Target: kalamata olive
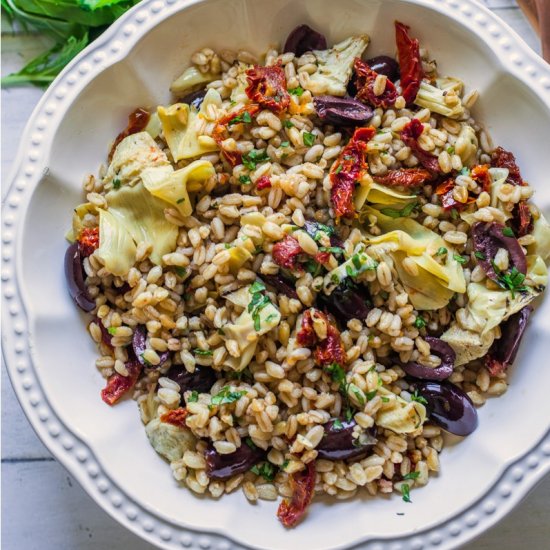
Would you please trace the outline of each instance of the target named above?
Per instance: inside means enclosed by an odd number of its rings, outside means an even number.
[[[348,321],[354,319],[358,319],[362,320],[366,318],[371,308],[371,299],[366,288],[347,281],[334,289],[331,294],[327,295],[322,291],[317,294],[317,304],[320,309],[325,309],[330,313],[345,327]]]
[[[526,258],[521,246],[515,237],[506,234],[510,229],[501,224],[494,222],[486,223],[482,222],[478,222],[472,226],[472,236],[474,249],[481,265],[486,273],[487,277],[498,282],[499,278],[494,266],[493,262],[499,248],[504,248],[509,252],[510,267],[515,267],[517,271],[525,275],[527,270]]]
[[[257,447],[249,446],[244,440],[241,445],[235,452],[228,454],[219,454],[212,445],[209,445],[204,455],[206,462],[206,473],[212,479],[224,479],[240,473],[244,473],[264,458],[265,452]]]
[[[139,325],[135,328],[132,340],[132,347],[136,358],[140,364],[146,367],[151,367],[152,365],[146,362],[142,355],[146,349],[146,337],[147,331],[145,325]],[[165,362],[170,358],[170,351],[166,351],[159,354],[160,362],[156,365],[154,365],[155,368],[159,368],[163,366]]]
[[[217,379],[216,372],[211,367],[196,365],[193,373],[188,372],[183,365],[172,365],[165,376],[174,381],[180,386],[182,394],[187,391],[196,391],[200,393],[204,393],[209,392],[212,387],[215,383]]]
[[[202,89],[191,92],[186,95],[180,99],[180,102],[188,104],[193,107],[197,110],[199,110],[201,106],[205,96],[207,92],[206,88],[202,88]]]
[[[413,386],[417,389],[418,393],[427,401],[426,409],[430,420],[449,432],[459,436],[465,436],[470,434],[478,427],[478,418],[476,410],[471,400],[465,392],[453,384],[448,382],[444,382],[427,381],[425,382],[415,382]]]
[[[327,48],[327,42],[325,37],[320,33],[311,28],[307,25],[304,24],[294,28],[288,36],[283,49],[284,52],[293,52],[296,56],[300,56],[309,51],[316,50],[323,50]]]
[[[101,333],[101,337],[102,342],[108,346],[112,347],[112,345],[111,341],[112,337],[108,331],[108,329],[104,326],[102,321],[99,317],[95,317],[94,322],[99,326]]]
[[[85,283],[82,262],[82,258],[79,247],[78,242],[75,242],[68,247],[65,254],[64,263],[64,270],[70,296],[81,309],[86,312],[92,311],[95,307],[95,300],[90,296]]]
[[[427,367],[417,362],[408,362],[402,366],[403,370],[408,374],[416,378],[431,380],[443,380],[449,377],[453,371],[456,355],[453,349],[449,344],[438,338],[431,336],[426,336],[424,339],[430,346],[432,354],[437,355],[441,360],[441,364],[435,368]]]
[[[530,306],[527,306],[512,316],[500,325],[501,331],[501,338],[494,341],[488,353],[486,365],[492,375],[496,375],[507,369],[515,360],[529,317],[533,310]]]
[[[275,288],[276,291],[287,296],[288,298],[298,299],[297,293],[295,289],[294,283],[284,278],[281,274],[273,275],[269,275],[259,274],[260,277],[269,285]]]
[[[366,455],[371,448],[376,444],[376,439],[372,430],[366,430],[359,428],[354,420],[349,421],[334,419],[328,422],[324,425],[325,431],[323,438],[316,448],[319,458],[334,460],[343,460],[362,457]]]
[[[372,117],[374,113],[371,107],[353,98],[345,98],[330,96],[316,96],[313,100],[317,115],[324,122],[336,125],[345,126],[355,126],[367,123]]]
[[[394,59],[388,56],[384,55],[380,55],[369,59],[365,61],[369,66],[373,70],[379,74],[387,75],[388,79],[394,82],[399,79],[399,66],[398,62]]]

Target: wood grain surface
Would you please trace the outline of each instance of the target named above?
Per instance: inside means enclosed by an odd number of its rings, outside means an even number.
[[[153,550],[151,546],[123,528],[94,503],[61,465],[57,463],[36,436],[23,413],[12,390],[4,365],[1,367],[1,425],[2,513],[1,547],[5,550],[96,550]],[[469,550],[503,550],[522,548],[526,550],[542,550],[550,547],[550,526],[548,508],[550,501],[550,477],[546,477],[532,492],[517,509],[489,531],[465,547]],[[26,122],[42,94],[41,90],[34,88],[15,88],[1,91],[2,108],[1,119],[2,128],[1,161],[2,198],[6,193],[5,182],[16,153],[20,137]],[[45,43],[44,39],[37,36],[13,35],[2,25],[2,74],[7,74],[40,51]],[[508,23],[535,51],[540,52],[537,37],[518,8],[514,0],[485,0],[485,4]]]

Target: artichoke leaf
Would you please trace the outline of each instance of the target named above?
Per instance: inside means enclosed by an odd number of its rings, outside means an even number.
[[[401,397],[397,396],[385,388],[381,387],[377,389],[379,395],[388,399],[382,406],[376,416],[375,420],[375,424],[383,428],[391,430],[399,434],[406,434],[411,433],[417,430],[423,425],[426,420],[427,415],[425,406],[417,401],[408,402]]]
[[[159,418],[155,418],[148,423],[145,428],[146,434],[152,446],[156,452],[171,462],[181,459],[186,450],[194,450],[196,443],[196,439],[190,430],[178,427],[168,423],[162,422]]]
[[[391,207],[397,209],[402,209],[412,200],[416,198],[416,195],[400,193],[389,188],[383,185],[378,184],[371,180],[366,183],[361,185],[357,190],[355,194],[354,202],[356,210],[359,211],[366,202],[373,204],[382,205],[385,207]]]
[[[239,372],[246,368],[252,359],[256,350],[257,345],[257,341],[254,341],[244,348],[241,352],[240,357],[235,357],[229,356],[224,360],[223,365],[237,372]]]
[[[532,234],[535,239],[534,243],[527,248],[530,255],[537,255],[541,257],[544,262],[550,257],[550,225],[542,213],[541,213],[539,217],[535,220]]]
[[[86,218],[97,217],[98,213],[97,206],[92,203],[88,202],[79,205],[74,209],[72,219],[72,228],[67,232],[66,237],[67,240],[72,243],[78,238],[82,230],[87,227],[92,227],[86,223]]]
[[[160,265],[163,255],[175,251],[178,232],[177,226],[169,222],[164,215],[164,211],[168,204],[162,200],[151,195],[145,188],[142,182],[134,187],[125,187],[117,191],[111,191],[106,196],[109,212],[130,235],[137,244],[144,242],[153,246],[150,258],[153,263]],[[102,232],[100,227],[100,241]]]
[[[207,84],[219,78],[219,74],[211,73],[210,72],[204,73],[194,66],[191,66],[184,71],[180,76],[173,81],[170,87],[170,91],[178,96],[182,96],[205,84]]]
[[[126,276],[135,262],[137,248],[131,235],[124,223],[110,211],[99,209],[99,246],[94,255],[99,258],[104,265],[105,269],[114,275],[122,276]]]
[[[455,352],[455,366],[463,365],[484,356],[488,352],[496,337],[500,335],[500,331],[497,327],[487,331],[484,334],[461,328],[455,321],[444,334],[440,338],[451,346]]]

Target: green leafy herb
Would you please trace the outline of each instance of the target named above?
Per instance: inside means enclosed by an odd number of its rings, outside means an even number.
[[[179,199],[175,202],[178,204],[180,204],[184,202],[185,200],[185,198],[183,197]]]
[[[177,266],[176,268],[175,266],[175,271],[178,276],[183,278],[186,274],[186,269],[183,267]]]
[[[385,396],[382,396],[381,398],[382,402],[386,403],[390,401],[390,398]]]
[[[440,247],[435,254],[437,256],[443,255],[447,254],[448,251],[447,248],[443,247]]]
[[[419,395],[418,390],[414,390],[416,391],[411,395],[411,400],[414,401],[415,401],[424,405],[426,405],[429,403],[428,402],[423,396]]]
[[[220,335],[224,336],[225,334],[225,332],[223,328],[218,328],[217,333]]]
[[[524,285],[525,275],[518,271],[516,267],[512,267],[508,272],[501,271],[492,260],[492,265],[494,270],[497,275],[497,284],[502,288],[511,292],[513,299],[515,296],[515,292],[526,292],[528,288]]]
[[[288,119],[287,119],[283,121],[283,126],[286,128],[290,128],[294,127],[294,125],[292,121]]]
[[[275,466],[269,462],[264,462],[259,465],[253,466],[250,471],[258,475],[262,476],[265,480],[269,481],[273,481],[277,472],[277,470]]]
[[[229,404],[239,400],[244,394],[245,396],[247,392],[246,390],[234,391],[231,390],[230,386],[224,386],[216,395],[212,396],[211,401],[211,406],[217,406],[225,404]]]
[[[321,246],[320,248],[319,246],[319,251],[324,252],[328,252],[332,254],[343,254],[344,251],[343,248],[339,247],[325,247]]]
[[[304,93],[304,89],[300,86],[297,87],[292,89],[289,89],[288,92],[292,95],[300,96]]]
[[[187,399],[187,403],[197,402],[198,400],[199,395],[197,391],[193,390]]]
[[[486,259],[485,255],[481,252],[479,251],[475,251],[474,254],[477,259],[484,260]]]
[[[341,430],[343,429],[343,425],[340,419],[335,419],[333,422],[332,426],[337,430]]]
[[[314,277],[318,276],[322,271],[322,265],[316,262],[312,259],[307,259],[302,265],[305,271],[309,273]]]
[[[213,354],[213,350],[204,350],[199,348],[195,348],[192,352],[196,355],[203,356],[212,356]]]
[[[250,437],[246,437],[245,442],[252,450],[256,450],[257,448],[257,447],[254,443]]]
[[[250,170],[254,170],[258,164],[269,160],[266,150],[262,149],[263,150],[256,150],[254,149],[242,157],[242,161],[244,166]]]
[[[289,461],[287,458],[282,464],[280,468],[280,469],[284,471],[287,467],[289,463]]]
[[[466,264],[468,262],[468,258],[465,257],[458,254],[453,254],[453,257],[455,261],[456,261],[462,265]]]
[[[463,167],[460,171],[460,175],[467,176],[471,175],[470,174],[470,170],[466,167]]]
[[[144,353],[141,353],[140,356],[143,362],[146,367],[152,367],[153,365],[144,357]]]
[[[504,227],[502,231],[502,234],[507,237],[511,237],[514,238],[515,236],[515,235],[512,229],[508,227]]]
[[[378,390],[376,389],[371,391],[366,394],[366,397],[368,401],[372,400],[377,394]]]
[[[314,143],[316,138],[315,134],[314,134],[310,132],[304,132],[303,135],[303,142],[305,146],[311,147]]]
[[[109,334],[112,335],[116,335],[117,330],[116,327],[110,327],[107,329]]]
[[[402,498],[404,502],[410,503],[412,502],[410,498],[410,488],[408,484],[402,484],[401,487]]]
[[[452,219],[457,220],[459,216],[458,210],[456,208],[452,208],[451,211],[451,215]]]
[[[343,165],[339,165],[335,171],[335,172],[333,173],[338,174],[342,171],[343,167]]]
[[[424,318],[420,316],[417,316],[414,322],[414,326],[419,329],[423,328],[426,326],[426,322]]]
[[[248,305],[248,311],[251,315],[254,323],[254,330],[259,331],[261,327],[260,311],[268,305],[272,303],[271,302],[267,295],[263,294],[266,288],[264,284],[260,281],[255,281],[250,287],[249,292],[253,295]]]
[[[252,183],[250,177],[247,175],[240,175],[239,178],[239,182],[244,185],[249,185]]]
[[[412,480],[416,479],[420,476],[420,472],[419,471],[415,471],[404,475],[403,478],[403,480]]]
[[[451,146],[446,149],[447,153],[451,155],[455,153],[455,148],[452,146]]]
[[[365,406],[365,398],[364,394],[361,389],[356,386],[355,384],[349,384],[349,389],[353,394],[361,406]]]
[[[285,142],[281,142],[280,147],[285,148],[290,146],[290,142],[288,141],[283,141]]]
[[[230,120],[228,125],[231,125],[242,122],[247,123],[251,123],[252,119],[250,113],[246,111],[241,114],[235,117],[231,120]]]
[[[407,204],[403,209],[399,210],[391,208],[384,208],[379,211],[385,215],[393,218],[408,217],[413,211],[416,207],[418,203],[414,202],[410,202],[412,203]]]
[[[113,186],[114,189],[117,190],[120,188],[121,184],[120,180],[118,178],[114,178],[112,182]]]

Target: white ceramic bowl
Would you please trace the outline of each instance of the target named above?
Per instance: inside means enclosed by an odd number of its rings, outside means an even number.
[[[304,523],[289,532],[275,519],[276,503],[248,504],[240,492],[213,502],[178,487],[167,466],[148,444],[135,404],[129,400],[109,409],[98,394],[104,382],[94,367],[96,351],[85,330],[86,316],[81,315],[68,296],[63,275],[64,236],[73,207],[82,200],[81,181],[104,161],[108,143],[125,124],[127,113],[136,106],[153,105],[169,101],[168,84],[186,66],[192,52],[201,47],[245,47],[262,53],[270,43],[280,43],[294,26],[305,21],[328,35],[329,43],[358,31],[372,36],[369,56],[394,51],[393,19],[405,21],[437,59],[441,72],[461,77],[482,94],[474,115],[486,122],[497,143],[516,153],[524,176],[537,188],[536,203],[547,211],[550,207],[550,188],[547,181],[550,116],[550,69],[501,21],[472,0],[338,0],[206,0],[202,2],[144,0],[88,48],[55,80],[34,112],[21,141],[3,217],[3,351],[14,388],[31,423],[47,447],[109,514],[139,535],[162,548],[196,547],[221,550],[246,546],[281,550],[342,548],[357,545],[366,548],[448,548],[466,542],[503,517],[550,468],[550,371],[547,367],[550,335],[550,299],[544,302],[534,316],[511,376],[509,394],[489,402],[480,410],[480,428],[463,442],[450,442],[441,455],[441,475],[424,488],[414,490],[412,505],[398,498],[358,498],[348,502],[315,500]]]

